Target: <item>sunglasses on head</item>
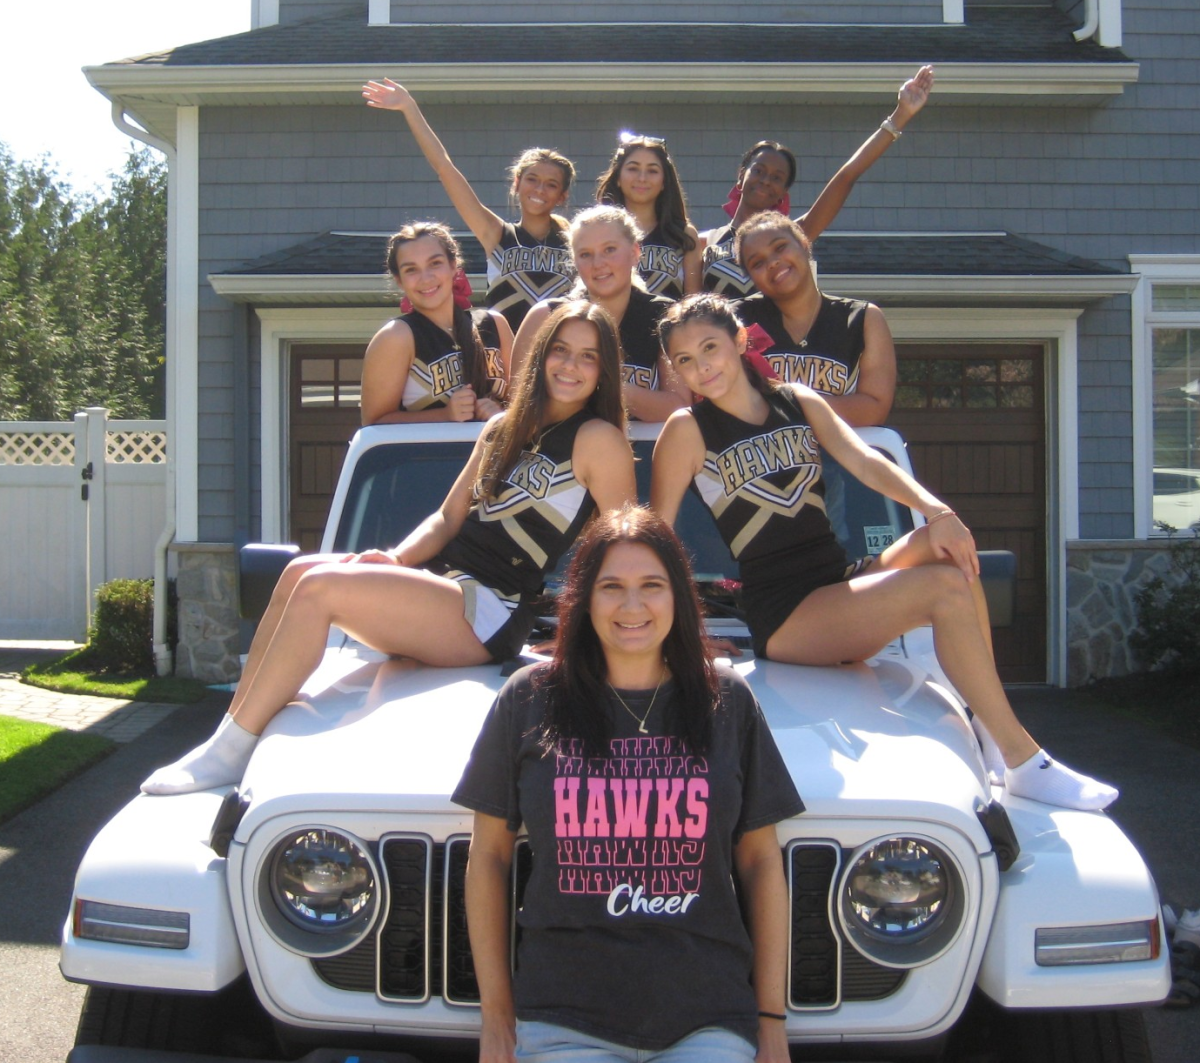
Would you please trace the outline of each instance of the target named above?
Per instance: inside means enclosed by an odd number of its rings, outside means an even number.
[[[619,143],[623,146],[636,142],[649,146],[666,148],[666,141],[664,137],[660,137],[634,133],[630,131],[622,131],[619,135]]]

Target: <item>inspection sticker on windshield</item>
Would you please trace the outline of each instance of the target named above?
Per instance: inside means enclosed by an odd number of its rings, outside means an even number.
[[[865,539],[867,555],[878,555],[895,542],[897,537],[895,528],[889,524],[884,526],[864,526],[863,530]]]

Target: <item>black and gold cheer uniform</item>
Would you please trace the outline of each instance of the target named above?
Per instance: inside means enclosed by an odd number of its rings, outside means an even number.
[[[863,301],[821,295],[821,305],[806,338],[798,342],[792,339],[784,324],[781,311],[770,299],[759,293],[743,300],[736,308],[744,326],[760,325],[774,341],[773,347],[761,352],[782,381],[804,384],[821,393],[832,395],[848,395],[856,390],[859,373],[859,360],[864,348],[864,327],[869,304]]]
[[[769,414],[762,426],[746,423],[705,400],[691,407],[706,448],[705,463],[691,486],[713,515],[718,530],[739,565],[743,604],[755,654],[764,656],[767,641],[805,597],[817,588],[844,580],[859,570],[838,542],[826,516],[819,445],[797,399],[785,389],[768,396]]]
[[[702,286],[705,291],[713,292],[734,300],[745,298],[757,290],[755,285],[733,256],[733,245],[736,228],[731,223],[721,228],[709,232],[702,260]]]
[[[458,344],[443,328],[418,311],[414,310],[399,318],[409,326],[414,339],[414,355],[403,389],[400,409],[411,412],[444,407],[452,393],[465,383],[462,355]],[[485,395],[476,396],[504,400],[508,388],[507,374],[500,353],[501,344],[496,321],[487,310],[479,308],[469,311],[484,347],[488,388]]]
[[[650,294],[662,296],[674,301],[682,298],[684,277],[683,252],[681,248],[668,244],[661,226],[657,226],[641,241],[641,254],[638,270]]]
[[[544,241],[538,240],[520,226],[504,223],[500,242],[488,257],[487,266],[488,290],[485,299],[487,306],[502,313],[515,333],[531,307],[542,300],[564,295],[573,283],[574,275],[567,231],[554,224]]]
[[[596,509],[589,491],[574,476],[572,457],[577,431],[595,415],[586,409],[540,432],[539,443],[525,450],[494,498],[476,499],[456,537],[431,561],[421,566],[461,583],[466,604],[466,618],[496,661],[518,653],[535,620],[531,603],[540,594],[546,573],[552,570]],[[478,615],[476,596],[480,586],[494,595],[508,614],[502,623],[488,622]]]

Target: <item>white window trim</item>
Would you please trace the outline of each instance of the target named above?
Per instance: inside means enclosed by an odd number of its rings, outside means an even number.
[[[964,0],[943,0],[943,22],[947,24],[961,24],[965,22],[964,5]]]
[[[1153,439],[1152,328],[1165,323],[1180,324],[1188,321],[1200,328],[1200,314],[1194,311],[1182,312],[1153,311],[1151,302],[1154,283],[1187,283],[1200,285],[1200,255],[1129,255],[1131,270],[1140,277],[1132,298],[1132,350],[1134,489],[1134,538],[1139,539],[1163,538],[1166,533],[1154,528],[1152,519]]]
[[[292,344],[316,342],[367,342],[389,316],[387,308],[379,307],[358,307],[339,309],[298,309],[264,308],[256,311],[261,324],[260,357],[261,431],[260,454],[262,542],[283,543],[287,537],[289,500],[285,473],[289,420],[288,360]]]
[[[1048,591],[1047,599],[1048,645],[1047,678],[1052,685],[1066,685],[1066,542],[1079,537],[1078,479],[1078,390],[1077,371],[1078,339],[1077,322],[1083,311],[1074,309],[1024,308],[1017,312],[1011,309],[938,309],[889,308],[886,315],[894,338],[901,342],[931,341],[1002,342],[1025,339],[1054,345],[1054,410],[1047,410],[1047,447],[1050,493],[1047,509]]]

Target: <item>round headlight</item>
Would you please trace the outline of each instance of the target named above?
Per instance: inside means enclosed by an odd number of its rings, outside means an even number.
[[[368,931],[378,908],[377,871],[367,846],[348,835],[327,828],[313,827],[297,830],[283,837],[275,846],[264,868],[263,882],[273,903],[273,907],[284,919],[264,913],[277,938],[288,947],[307,955],[330,955],[354,946]]]
[[[909,967],[925,963],[941,953],[955,937],[962,917],[960,878],[949,856],[925,839],[901,837],[875,842],[856,853],[843,879],[841,914],[847,936],[859,951],[878,962],[893,966]]]

